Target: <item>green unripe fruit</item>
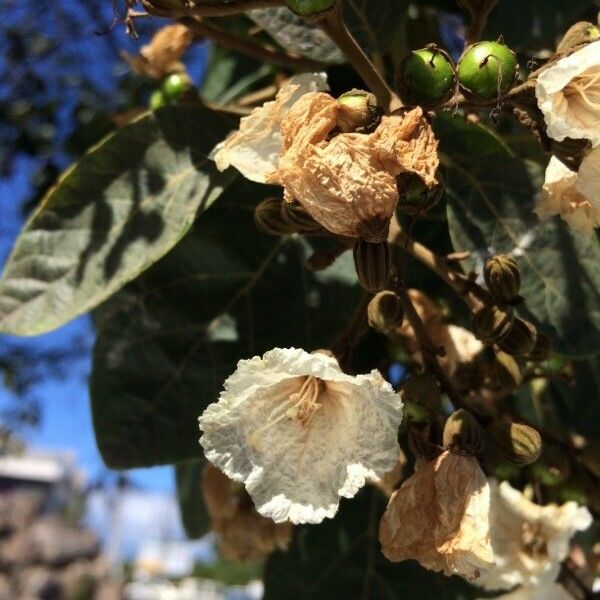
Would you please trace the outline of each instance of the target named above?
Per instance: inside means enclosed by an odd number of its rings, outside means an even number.
[[[459,83],[465,91],[477,97],[487,100],[494,98],[500,94],[506,92],[512,85],[516,78],[518,67],[516,55],[510,48],[498,42],[485,41],[470,46],[463,54],[458,64],[457,70]]]
[[[408,105],[418,105],[427,108],[432,108],[453,96],[456,85],[456,76],[454,66],[449,56],[442,50],[433,47],[413,51],[401,63],[398,80],[399,90],[402,101]]]
[[[309,16],[318,14],[332,8],[339,0],[285,0],[288,7],[295,13],[302,16]]]
[[[407,420],[410,420],[416,423],[426,423],[430,418],[429,412],[426,407],[416,403],[412,402],[405,402],[403,408],[403,412]]]
[[[169,101],[176,101],[181,98],[182,95],[192,87],[192,83],[187,75],[182,73],[172,73],[163,80],[162,87],[162,91],[165,97]]]
[[[150,95],[149,102],[149,108],[154,111],[158,109],[167,105],[168,103],[162,91],[160,90],[156,90]]]

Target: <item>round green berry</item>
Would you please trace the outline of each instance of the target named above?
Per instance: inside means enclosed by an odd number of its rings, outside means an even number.
[[[332,8],[339,0],[285,0],[287,5],[292,11],[301,16],[309,16],[318,14]]]
[[[162,91],[160,90],[156,90],[150,95],[149,102],[149,108],[154,111],[158,109],[167,105],[168,103]]]
[[[451,97],[455,89],[455,83],[456,79],[454,66],[449,56],[443,51],[434,47],[430,47],[411,52],[401,63],[398,80],[401,99],[406,105],[418,105],[428,108],[435,106]]]
[[[457,70],[459,83],[465,91],[477,97],[487,100],[491,99],[508,90],[516,79],[518,67],[516,55],[512,50],[502,43],[489,41],[483,41],[475,44],[466,49],[459,62]]]
[[[162,91],[166,99],[171,102],[176,101],[181,98],[182,95],[192,87],[191,81],[187,75],[182,73],[172,73],[163,80],[162,87]]]

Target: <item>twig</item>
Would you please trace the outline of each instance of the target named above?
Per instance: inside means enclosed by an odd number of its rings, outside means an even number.
[[[416,310],[410,297],[406,289],[402,283],[398,282],[395,286],[395,291],[401,299],[404,309],[405,315],[413,330],[420,347],[425,365],[429,370],[433,372],[456,408],[468,408],[468,407],[441,366],[438,359],[438,350],[434,344],[425,328],[423,321]]]
[[[141,0],[141,4],[147,12],[156,15],[174,18],[178,18],[186,15],[200,17],[222,17],[240,14],[250,10],[261,8],[269,8],[285,5],[284,0],[232,0],[226,4],[222,3],[215,5],[198,4],[192,1],[182,2],[180,7],[173,7],[163,8],[155,6],[151,0]]]
[[[324,68],[322,63],[301,57],[292,56],[257,44],[234,35],[220,28],[205,20],[201,20],[191,17],[182,17],[178,21],[186,26],[196,35],[210,39],[217,44],[221,45],[256,59],[296,70],[320,70]]]
[[[359,339],[367,329],[367,307],[372,297],[371,293],[364,291],[356,308],[351,320],[332,345],[331,350],[338,360],[343,369],[347,370],[351,362],[354,350]]]
[[[483,0],[475,7],[473,2],[464,0],[458,2],[468,10],[471,16],[471,22],[465,37],[465,44],[468,45],[472,44],[480,40],[481,38],[487,22],[489,14],[496,4],[498,0]]]
[[[343,20],[339,5],[321,17],[314,19],[315,24],[325,32],[339,48],[377,98],[379,105],[390,112],[402,107],[402,103],[388,85],[385,80],[351,34]]]

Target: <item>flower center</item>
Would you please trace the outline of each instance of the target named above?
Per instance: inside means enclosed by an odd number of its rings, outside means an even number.
[[[542,535],[541,526],[526,522],[522,524],[521,535],[521,550],[530,557],[535,560],[543,559],[547,557],[547,546],[545,537]]]
[[[304,427],[308,425],[317,411],[321,406],[319,399],[320,394],[324,388],[324,382],[315,376],[308,376],[305,380],[298,392],[294,393],[289,396],[290,400],[295,403],[288,409],[286,414],[297,421]]]
[[[589,108],[596,111],[600,111],[600,71],[592,75],[585,73],[573,79],[565,88],[565,96],[569,99],[574,97],[582,101]]]

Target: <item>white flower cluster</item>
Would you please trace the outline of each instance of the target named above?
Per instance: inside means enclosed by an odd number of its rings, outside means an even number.
[[[587,140],[591,146],[584,158],[578,171],[574,172],[553,157],[548,165],[545,183],[539,197],[536,212],[542,219],[558,214],[575,230],[589,235],[600,223],[600,41],[595,41],[559,60],[541,72],[536,82],[536,94],[538,105],[544,116],[548,136],[561,143],[566,139]]]

